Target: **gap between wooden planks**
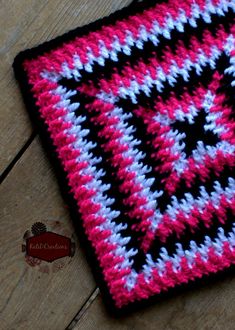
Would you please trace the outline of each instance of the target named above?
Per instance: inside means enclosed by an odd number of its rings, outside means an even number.
[[[78,26],[86,24],[110,13],[128,4],[128,0],[113,1],[109,0],[51,1],[47,0],[26,0],[16,1],[10,0],[1,3],[0,20],[1,24],[0,43],[0,69],[2,78],[0,83],[2,95],[0,106],[1,134],[1,150],[0,171],[6,174],[0,188],[1,198],[0,204],[1,210],[1,257],[0,272],[1,282],[0,305],[0,329],[63,329],[70,324],[96,287],[92,276],[78,242],[75,256],[70,264],[56,274],[43,274],[36,271],[25,263],[21,248],[23,234],[36,221],[48,222],[58,220],[72,233],[73,229],[68,213],[63,204],[53,172],[46,158],[39,142],[32,133],[32,126],[30,122],[11,68],[14,57],[19,51],[31,47],[64,33],[69,30]]]
[[[186,292],[169,299],[164,300],[145,309],[134,312],[128,316],[116,319],[107,314],[98,290],[94,291],[89,301],[89,306],[85,306],[80,312],[76,323],[76,319],[73,324],[73,328],[68,328],[67,330],[135,330],[208,330],[235,330],[235,278],[231,275],[222,280],[208,286]]]
[[[101,17],[105,16],[118,9],[127,5],[131,0],[60,0],[9,0],[0,2],[0,74],[1,78],[0,83],[1,96],[0,103],[0,121],[1,125],[0,134],[0,172],[1,174],[13,160],[16,155],[29,139],[32,133],[32,127],[20,95],[19,90],[13,75],[12,64],[17,53],[27,48],[30,48],[60,35],[78,26],[84,25]]]
[[[234,329],[235,289],[235,279],[228,279],[221,283],[182,295],[120,320],[115,320],[107,315],[83,254],[78,247],[72,263],[66,268],[52,276],[35,272],[24,263],[21,251],[22,235],[34,221],[45,219],[49,221],[56,219],[62,221],[72,233],[73,229],[59,193],[54,176],[37,139],[25,150],[10,170],[0,189],[2,194],[1,205],[3,212],[1,224],[1,291],[0,306],[1,314],[0,329],[63,329],[67,326],[71,329],[142,329],[146,327],[153,329]],[[0,119],[2,124],[1,135],[1,156],[0,170],[4,170],[31,136],[32,128],[11,69],[13,58],[19,51],[55,37],[76,26],[85,24],[107,14],[125,5],[131,1],[91,0],[72,1],[26,0],[17,1],[9,0],[1,3],[0,19],[2,26],[0,37],[1,46],[0,51],[0,67],[2,79],[0,83],[2,93]]]
[[[5,329],[64,329],[68,325],[94,289],[95,285],[92,275],[78,241],[76,243],[76,252],[70,263],[61,270],[55,273],[42,273],[25,262],[21,247],[25,231],[30,229],[33,223],[40,221],[50,227],[55,221],[59,221],[64,229],[71,234],[74,232],[73,226],[63,200],[62,200],[53,170],[49,164],[38,138],[36,138],[3,182],[0,188],[0,207],[2,211],[0,236],[1,240],[1,250],[0,275],[1,279],[0,310],[1,315],[0,328],[2,323],[6,325]]]

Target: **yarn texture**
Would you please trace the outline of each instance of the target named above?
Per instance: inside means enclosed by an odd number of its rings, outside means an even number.
[[[144,301],[176,288],[185,286],[198,280],[229,269],[235,264],[235,170],[235,110],[234,106],[235,84],[235,2],[231,0],[186,0],[146,1],[135,4],[87,26],[70,32],[54,40],[19,54],[14,61],[14,69],[29,111],[33,115],[37,112],[40,124],[64,173],[66,187],[74,202],[77,222],[81,224],[95,259],[107,294],[117,311],[140,301]]]

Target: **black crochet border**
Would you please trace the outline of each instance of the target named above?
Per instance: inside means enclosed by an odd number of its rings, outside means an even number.
[[[61,192],[66,204],[68,205],[72,221],[82,247],[92,270],[93,274],[102,294],[104,303],[110,315],[117,317],[122,317],[134,311],[162,301],[162,299],[167,299],[183,292],[195,289],[223,279],[234,274],[235,264],[226,269],[215,274],[203,275],[202,278],[177,286],[159,294],[144,300],[133,302],[126,306],[120,309],[116,307],[104,278],[93,248],[84,231],[81,221],[77,221],[80,217],[78,212],[76,203],[69,189],[65,173],[57,156],[56,151],[45,124],[39,114],[39,109],[36,104],[36,101],[31,92],[31,86],[28,81],[26,72],[23,69],[22,63],[27,59],[32,59],[45,52],[47,52],[78,36],[83,36],[92,31],[98,30],[102,26],[136,13],[142,11],[148,7],[156,3],[156,0],[145,0],[140,2],[135,1],[129,6],[117,11],[109,16],[98,20],[83,27],[79,27],[71,31],[48,42],[46,42],[36,47],[19,53],[15,58],[13,65],[14,72],[20,88],[23,98],[25,104],[34,127],[39,134],[42,144],[55,171],[58,182]]]

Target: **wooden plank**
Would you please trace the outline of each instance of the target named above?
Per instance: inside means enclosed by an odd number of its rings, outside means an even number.
[[[141,330],[145,329],[152,330],[181,330],[185,329],[196,330],[207,330],[214,329],[220,330],[224,329],[229,330],[234,330],[235,318],[235,301],[234,297],[235,289],[235,278],[229,277],[221,281],[199,289],[190,291],[146,308],[135,312],[131,315],[116,319],[108,315],[104,307],[100,294],[97,297],[84,312],[72,330],[128,330],[132,329],[137,330]]]
[[[85,313],[96,298],[100,291],[98,287],[96,287],[96,288],[89,297],[86,302],[78,312],[66,329],[67,330],[73,330],[76,325],[77,325],[79,321]]]
[[[1,156],[0,161],[0,174],[12,160],[28,139],[32,132],[32,128],[13,75],[11,66],[14,58],[17,53],[27,48],[30,48],[38,44],[51,39],[75,27],[84,25],[101,17],[107,15],[111,12],[128,4],[131,0],[121,0],[117,1],[113,0],[55,0],[51,1],[47,0],[10,0],[6,1],[0,1],[1,8],[0,13],[0,74],[1,78],[0,83],[1,96],[0,105],[0,121],[2,125],[0,132],[0,152]]]
[[[61,197],[54,174],[37,137],[3,182],[0,188],[1,229],[0,234],[1,247],[0,278],[1,285],[0,294],[0,329],[35,329],[51,330],[65,329],[96,287],[90,270],[78,242],[75,255],[69,264],[56,273],[42,273],[27,264],[24,259],[24,255],[21,251],[21,246],[23,242],[23,235],[26,230],[30,229],[33,223],[40,221],[50,228],[57,221],[61,222],[62,230],[72,234],[74,230],[68,212]]]

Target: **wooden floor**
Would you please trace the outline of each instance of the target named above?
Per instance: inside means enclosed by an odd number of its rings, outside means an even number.
[[[129,0],[0,0],[0,70],[1,76],[0,85],[1,97],[0,101],[1,143],[1,151],[0,168],[3,180],[0,188],[1,198],[1,226],[0,235],[1,241],[0,288],[0,328],[5,330],[22,329],[44,330],[77,329],[85,330],[98,329],[106,330],[137,329],[217,329],[230,330],[235,329],[235,278],[231,277],[202,289],[188,292],[162,302],[142,311],[121,319],[113,319],[106,313],[100,295],[78,242],[75,255],[71,263],[58,272],[50,274],[42,273],[26,264],[21,248],[23,234],[34,222],[39,221],[49,224],[55,221],[60,221],[69,233],[73,233],[73,228],[63,201],[52,169],[41,146],[37,133],[33,131],[11,68],[14,56],[21,50],[29,48],[63,33],[74,27],[90,22],[128,4]]]

